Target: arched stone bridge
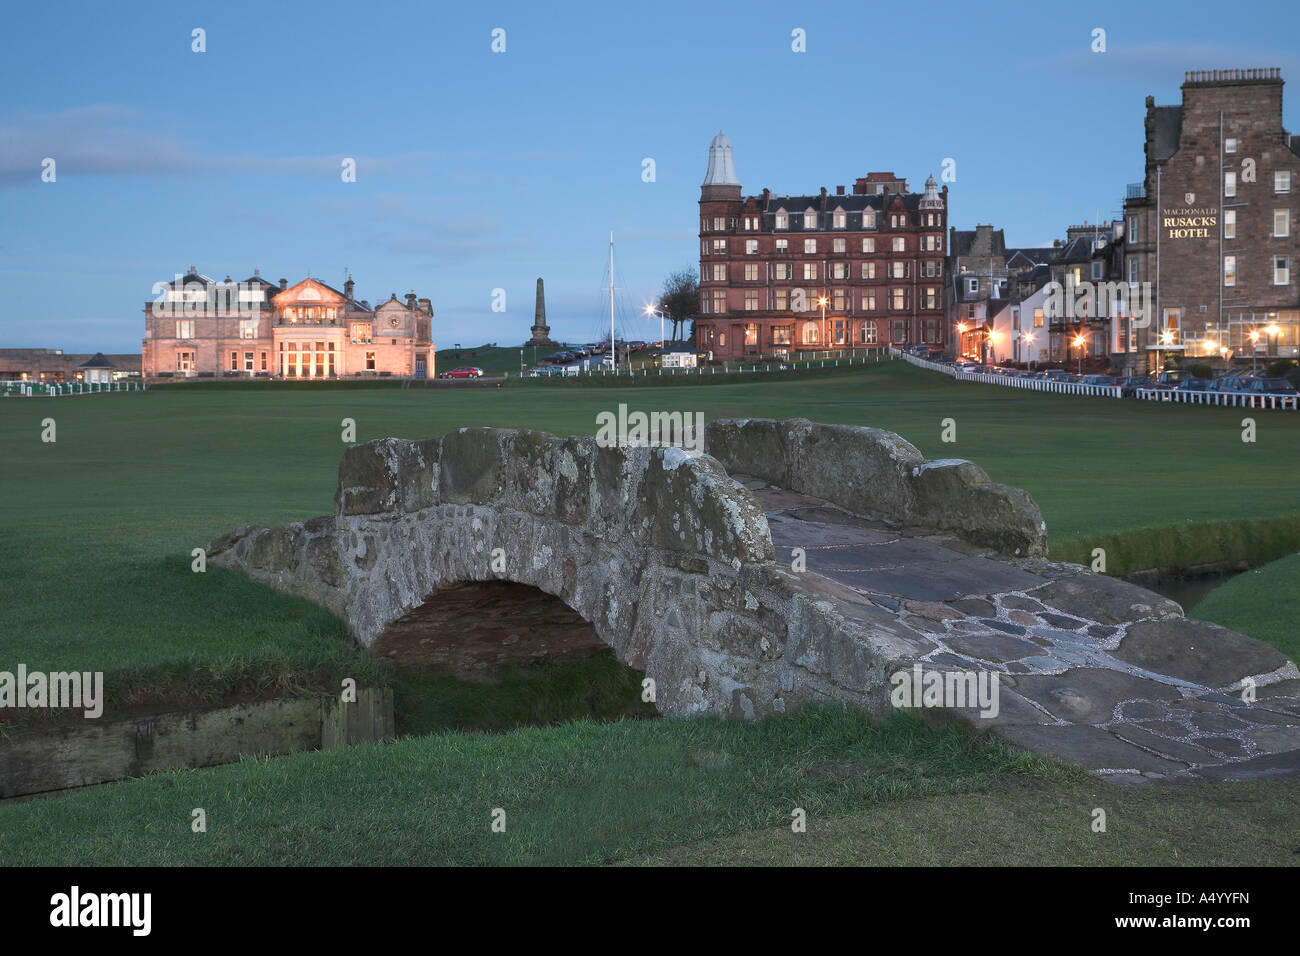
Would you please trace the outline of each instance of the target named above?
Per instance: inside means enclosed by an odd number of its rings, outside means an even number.
[[[1104,772],[1244,776],[1300,768],[1300,671],[1280,653],[1234,632],[1184,618],[1178,605],[1144,589],[1046,559],[1046,528],[1029,494],[994,482],[967,460],[928,461],[900,436],[870,428],[820,425],[798,420],[722,420],[707,425],[703,456],[672,447],[600,447],[593,437],[562,438],[525,430],[474,428],[420,441],[384,439],[348,448],[340,465],[334,515],[276,528],[242,527],[211,543],[209,559],[326,606],[369,648],[390,624],[467,582],[510,581],[553,595],[586,620],[623,661],[656,681],[656,706],[667,715],[712,712],[750,720],[810,702],[837,700],[879,716],[889,711],[900,671],[997,674],[997,706],[947,707],[943,715]],[[1247,704],[1234,695],[1246,680],[1258,685],[1258,702]]]

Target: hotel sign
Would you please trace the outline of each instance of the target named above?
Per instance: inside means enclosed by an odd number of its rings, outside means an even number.
[[[1211,230],[1217,228],[1217,207],[1196,208],[1167,209],[1162,212],[1162,225],[1168,239],[1203,238],[1212,238]]]

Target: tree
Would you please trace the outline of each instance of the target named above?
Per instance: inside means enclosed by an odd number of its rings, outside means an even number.
[[[679,329],[693,318],[699,307],[699,283],[695,268],[685,268],[672,273],[665,279],[661,293],[659,306],[672,326],[672,339],[676,341],[679,337]]]

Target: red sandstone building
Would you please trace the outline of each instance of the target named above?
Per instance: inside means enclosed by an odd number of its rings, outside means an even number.
[[[157,298],[144,306],[146,329],[142,347],[142,366],[144,377],[276,377],[290,380],[378,376],[429,378],[435,373],[435,348],[430,336],[433,310],[429,299],[409,294],[400,302],[395,295],[376,308],[354,297],[354,284],[350,276],[341,292],[318,279],[306,278],[291,287],[282,278],[278,288],[257,273],[243,283],[219,282],[201,274],[192,266],[187,274],[154,287]]]
[[[947,186],[940,190],[931,176],[923,194],[909,193],[906,181],[882,171],[857,179],[849,195],[841,185],[831,194],[779,196],[766,189],[758,196],[742,197],[730,141],[721,132],[713,139],[700,201],[700,313],[695,322],[697,348],[722,361],[835,349],[923,343],[943,348],[947,344],[944,269],[947,222]]]

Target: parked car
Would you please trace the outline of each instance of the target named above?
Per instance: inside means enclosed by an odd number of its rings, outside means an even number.
[[[1183,379],[1177,383],[1174,390],[1179,391],[1210,391],[1213,382],[1209,379],[1193,377]]]
[[[1131,397],[1135,396],[1138,389],[1152,389],[1156,387],[1155,383],[1150,377],[1128,377],[1119,381],[1122,397]]]
[[[1163,386],[1169,388],[1174,388],[1182,381],[1195,377],[1190,370],[1181,369],[1161,372],[1156,377],[1156,382],[1158,386]]]
[[[446,379],[452,379],[467,378],[472,379],[482,377],[484,373],[481,368],[466,366],[464,367],[458,367],[441,373],[440,377]]]
[[[1083,384],[1107,386],[1112,386],[1116,384],[1116,380],[1114,376],[1103,374],[1084,375],[1079,381]]]
[[[1298,395],[1297,389],[1285,378],[1267,378],[1261,377],[1250,380],[1249,393],[1255,395]]]

